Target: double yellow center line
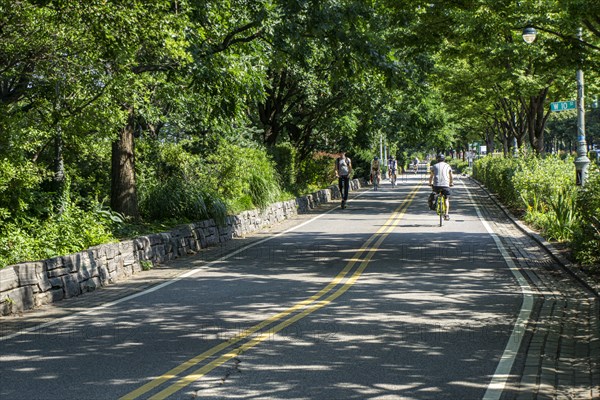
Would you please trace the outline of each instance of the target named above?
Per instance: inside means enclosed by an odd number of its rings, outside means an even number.
[[[410,204],[418,192],[421,185],[419,184],[404,200],[392,214],[385,224],[365,242],[362,248],[357,251],[338,275],[324,288],[312,296],[234,336],[228,340],[188,360],[146,384],[120,398],[120,400],[134,400],[168,381],[178,378],[180,374],[197,365],[209,358],[248,338],[255,333],[260,332],[250,340],[241,345],[232,349],[199,368],[180,378],[177,381],[151,397],[152,400],[164,399],[194,382],[211,371],[235,357],[256,346],[273,335],[314,312],[328,305],[347,291],[359,278],[381,244],[399,223]],[[261,332],[264,328],[302,309],[302,311],[282,321],[267,331]],[[326,296],[330,292],[345,279],[345,283],[334,292]],[[357,263],[358,267],[349,278],[345,278]]]

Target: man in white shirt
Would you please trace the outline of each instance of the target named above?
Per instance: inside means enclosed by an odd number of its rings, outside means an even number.
[[[453,175],[451,166],[445,162],[445,155],[441,153],[437,155],[437,163],[432,166],[431,169],[429,181],[429,185],[432,186],[434,192],[439,193],[443,193],[445,197],[446,207],[446,215],[444,215],[444,220],[449,220],[450,201],[449,200],[451,193],[449,188],[453,185]]]

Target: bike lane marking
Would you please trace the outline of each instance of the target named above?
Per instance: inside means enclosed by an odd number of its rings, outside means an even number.
[[[193,358],[133,391],[121,397],[120,400],[133,400],[170,380],[176,378],[179,373],[189,369],[225,349],[247,338],[251,335],[302,308],[307,309],[283,321],[240,346],[232,350],[185,376],[153,396],[149,399],[163,399],[182,389],[231,359],[258,345],[278,332],[316,311],[328,305],[347,291],[359,278],[382,243],[397,226],[422,185],[420,182],[417,187],[413,189],[387,220],[365,243],[353,256],[342,271],[334,280],[318,293],[278,314],[252,327],[226,342],[220,344]],[[341,287],[324,299],[316,301],[324,296],[340,283],[350,270],[359,262],[359,266]],[[366,253],[363,259],[360,258]]]
[[[483,400],[496,400],[500,399],[516,357],[519,351],[523,337],[532,313],[534,300],[534,293],[529,284],[512,259],[500,239],[495,233],[484,217],[479,207],[473,198],[471,192],[463,180],[462,184],[466,191],[472,204],[473,204],[479,219],[488,233],[494,241],[509,269],[519,284],[523,298],[521,309],[500,360],[483,397]]]

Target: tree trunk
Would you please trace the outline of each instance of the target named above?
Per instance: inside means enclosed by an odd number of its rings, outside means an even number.
[[[56,129],[57,129],[54,142],[55,148],[54,165],[53,188],[55,194],[56,210],[60,215],[64,212],[67,204],[67,199],[68,193],[66,193],[66,174],[64,165],[63,148],[64,144],[63,143],[62,131],[60,125],[57,125]]]
[[[500,132],[499,132],[502,144],[504,157],[507,157],[509,154],[509,146],[508,142],[509,140],[508,129],[504,130],[505,129],[499,129]]]
[[[547,87],[539,91],[538,95],[530,97],[529,102],[526,107],[527,115],[527,131],[529,135],[529,140],[532,147],[537,154],[544,155],[545,151],[544,134],[546,122],[551,111],[544,111],[544,105],[548,90],[548,87]]]
[[[495,134],[493,129],[489,128],[485,130],[485,139],[487,150],[487,154],[491,154],[494,152],[495,148],[495,143],[494,138]]]
[[[267,91],[267,96],[263,104],[259,104],[258,108],[260,121],[263,127],[263,143],[270,147],[274,146],[277,142],[281,132],[281,126],[280,121],[286,99],[287,72],[284,70],[276,73],[272,70],[271,75],[272,86]]]
[[[134,131],[134,120],[133,109],[130,107],[128,121],[126,126],[119,132],[119,136],[112,146],[111,196],[111,206],[113,210],[133,219],[139,219],[139,214],[136,185],[135,164]]]

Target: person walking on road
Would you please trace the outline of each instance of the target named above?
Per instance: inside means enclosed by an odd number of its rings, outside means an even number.
[[[345,151],[342,151],[339,158],[336,159],[335,170],[335,175],[338,179],[338,184],[342,199],[341,204],[342,209],[346,208],[346,204],[348,196],[350,175],[352,171],[352,166],[351,159],[346,156]]]
[[[379,159],[376,155],[371,163],[371,180],[373,184],[374,188],[374,190],[378,190],[378,188],[380,181],[380,163]]]
[[[429,183],[432,188],[434,193],[443,193],[445,197],[446,215],[444,215],[444,220],[449,220],[450,201],[449,200],[451,193],[449,188],[453,185],[453,175],[451,166],[445,162],[445,155],[441,153],[436,156],[437,161],[431,168]]]

